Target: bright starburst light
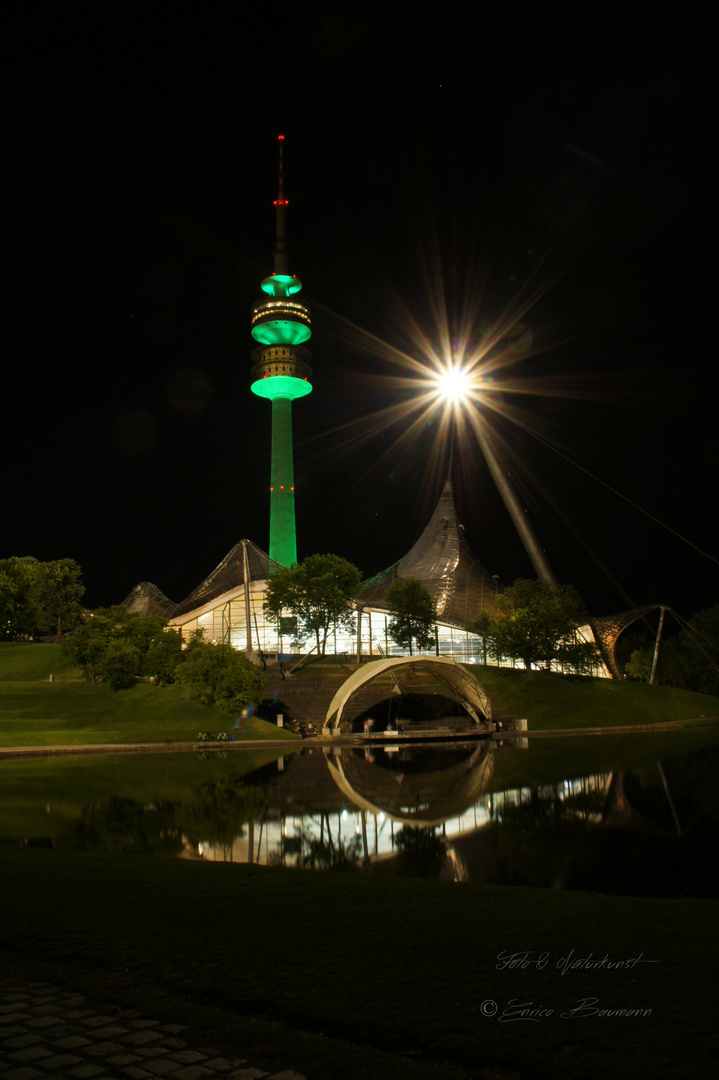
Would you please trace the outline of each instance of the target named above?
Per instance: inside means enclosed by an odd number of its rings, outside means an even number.
[[[458,402],[464,399],[470,388],[470,379],[466,371],[459,367],[455,367],[450,364],[447,369],[439,373],[437,377],[438,385],[441,393],[449,402]]]
[[[476,274],[476,261],[466,275],[456,274],[465,284],[459,295],[445,279],[441,264],[422,266],[426,292],[422,302],[413,301],[411,307],[385,278],[376,292],[383,297],[384,338],[376,335],[324,307],[325,325],[345,350],[350,342],[354,353],[365,358],[352,375],[352,398],[367,403],[360,416],[308,440],[318,443],[315,466],[327,462],[327,438],[333,441],[332,461],[361,449],[370,451],[364,460],[363,476],[385,472],[402,453],[421,439],[428,439],[424,488],[431,491],[446,473],[451,444],[468,451],[491,432],[495,449],[513,458],[514,471],[523,469],[495,423],[501,419],[549,440],[557,437],[553,430],[542,430],[542,422],[528,397],[598,397],[580,387],[584,374],[530,375],[526,361],[551,347],[551,341],[535,339],[529,316],[554,282],[545,270],[522,286],[499,312],[495,301],[485,295],[485,278]],[[470,468],[471,453],[460,455],[461,469]]]

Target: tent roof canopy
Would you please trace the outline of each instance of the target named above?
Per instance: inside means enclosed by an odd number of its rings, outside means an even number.
[[[245,584],[245,571],[244,548],[247,552],[247,561],[250,581],[266,580],[271,570],[281,567],[253,542],[248,540],[240,540],[228,553],[208,577],[179,604],[172,613],[175,618],[205,606],[215,599]]]
[[[387,611],[386,590],[398,579],[414,579],[420,581],[433,598],[439,621],[463,626],[477,618],[481,610],[494,610],[499,584],[474,556],[464,536],[463,530],[457,519],[454,503],[452,483],[447,481],[431,519],[416,543],[403,558],[386,570],[364,582],[356,600],[359,605]]]
[[[159,588],[151,582],[141,582],[134,587],[121,603],[130,612],[137,613],[143,616],[154,616],[158,615],[164,618],[170,618],[176,609],[176,604],[161,592]]]

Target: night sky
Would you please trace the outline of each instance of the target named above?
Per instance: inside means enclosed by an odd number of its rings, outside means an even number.
[[[420,357],[418,335],[439,349],[442,329],[472,352],[491,326],[522,309],[522,325],[493,394],[512,413],[491,420],[512,456],[511,474],[558,580],[576,585],[595,615],[661,601],[686,617],[719,601],[715,322],[710,294],[715,283],[711,157],[714,102],[709,29],[679,9],[671,23],[621,21],[575,7],[525,16],[506,5],[453,5],[424,16],[408,6],[346,5],[270,6],[246,19],[239,7],[165,8],[164,15],[124,6],[34,8],[13,40],[9,314],[3,370],[4,465],[1,556],[74,557],[84,569],[89,606],[119,602],[138,581],[151,580],[176,602],[182,600],[243,536],[268,550],[270,405],[250,393],[250,309],[272,267],[278,133],[284,133],[290,264],[313,311],[313,394],[294,405],[298,556],[333,551],[373,575],[405,554],[424,527],[440,494],[449,455],[436,412],[409,441],[406,418],[377,431],[375,418],[408,398],[395,350]],[[460,438],[452,468],[459,516],[476,557],[505,583],[533,572],[472,436]],[[445,318],[438,319],[436,296],[444,296]]]

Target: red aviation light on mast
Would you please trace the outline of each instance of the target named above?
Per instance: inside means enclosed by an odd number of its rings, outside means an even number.
[[[283,167],[282,143],[285,139],[285,135],[279,135],[280,147],[279,174],[278,178],[279,182],[279,189],[278,198],[274,202],[274,207],[287,207],[289,204],[288,200],[284,198],[283,185],[284,176]]]
[[[278,181],[278,192],[274,204],[276,212],[276,241],[274,253],[274,276],[279,275],[288,276],[288,258],[285,228],[286,230],[285,218],[286,210],[289,204],[284,192],[284,170],[283,155],[284,135],[278,135],[279,158]]]
[[[279,161],[278,184],[279,188],[278,192],[278,196],[274,203],[275,206],[284,206],[288,204],[284,197],[283,183],[284,179],[283,156],[283,148],[282,144],[284,140],[284,135],[278,135],[279,147]]]

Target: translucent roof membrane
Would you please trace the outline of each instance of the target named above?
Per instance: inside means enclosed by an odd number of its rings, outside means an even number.
[[[498,583],[474,556],[457,521],[453,498],[452,483],[447,481],[431,520],[418,540],[406,556],[385,571],[364,582],[357,601],[366,606],[386,610],[385,593],[394,580],[411,578],[420,581],[434,598],[439,622],[464,625],[477,618],[481,610],[493,610],[496,606]]]

